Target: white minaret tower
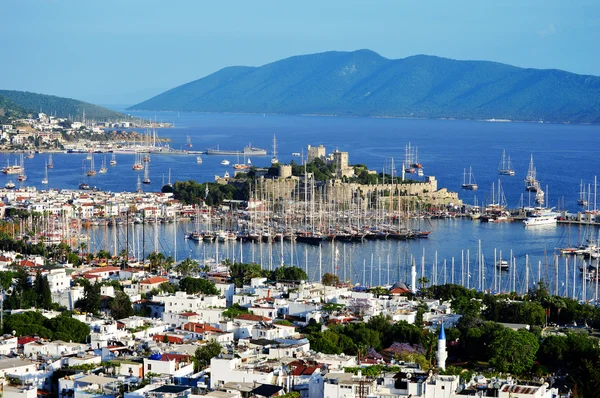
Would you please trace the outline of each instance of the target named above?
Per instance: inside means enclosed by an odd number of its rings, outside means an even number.
[[[437,360],[438,366],[441,370],[445,370],[446,368],[447,353],[446,348],[446,339],[444,327],[443,323],[442,323],[438,340],[437,355]]]
[[[412,259],[411,270],[411,292],[414,294],[418,293],[417,292],[417,277],[416,264],[414,258]]]

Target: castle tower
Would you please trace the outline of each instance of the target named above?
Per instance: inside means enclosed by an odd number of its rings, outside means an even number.
[[[444,327],[443,322],[440,331],[438,340],[437,355],[437,360],[438,366],[441,370],[445,370],[446,368],[447,353],[446,348],[446,339]]]

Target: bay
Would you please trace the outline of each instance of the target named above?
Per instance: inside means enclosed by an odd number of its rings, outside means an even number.
[[[473,203],[475,195],[481,201],[490,202],[492,187],[500,178],[509,207],[517,207],[522,197],[526,206],[530,202],[523,183],[531,153],[533,154],[539,180],[551,205],[574,212],[581,210],[577,205],[580,180],[592,185],[599,168],[598,148],[600,143],[599,126],[583,125],[498,122],[272,115],[131,112],[132,115],[176,124],[174,128],[157,129],[159,136],[171,139],[171,147],[184,150],[188,135],[195,151],[217,146],[223,149],[241,149],[249,143],[257,147],[271,149],[273,136],[277,135],[279,158],[282,163],[301,159],[291,156],[293,152],[306,152],[306,145],[325,145],[328,153],[336,149],[349,152],[350,164],[362,163],[379,172],[394,159],[399,171],[406,143],[418,147],[419,162],[423,164],[425,175],[435,175],[440,186],[458,192],[464,203]],[[354,283],[386,283],[388,256],[390,264],[390,280],[408,282],[408,263],[412,255],[416,259],[418,272],[421,277],[421,258],[425,250],[425,275],[432,281],[434,269],[438,283],[451,280],[451,258],[455,259],[455,280],[466,279],[466,268],[461,271],[462,257],[470,253],[472,287],[481,280],[478,270],[474,270],[478,242],[481,241],[485,258],[485,289],[493,287],[494,249],[506,258],[512,248],[517,259],[518,272],[515,283],[525,290],[525,254],[530,256],[530,287],[539,273],[554,289],[555,271],[552,256],[555,247],[566,244],[568,235],[573,245],[590,231],[560,226],[548,228],[524,228],[521,223],[489,224],[460,220],[433,220],[433,232],[428,239],[404,242],[386,241],[342,245],[338,243],[332,252],[330,244],[323,245],[321,272],[328,272],[338,250],[336,269]],[[81,171],[84,154],[53,154],[55,168],[49,171],[49,187],[74,189],[83,181],[107,191],[133,191],[142,172],[133,172],[134,155],[117,155],[117,164],[104,175],[83,178]],[[212,181],[215,177],[233,169],[220,165],[222,158],[237,162],[234,156],[203,156],[203,164],[197,165],[195,155],[153,155],[150,164],[151,184],[142,186],[144,190],[159,191],[170,170],[172,180]],[[174,240],[172,225],[158,225],[156,231],[159,250],[174,254],[174,241],[177,240],[177,257],[216,258],[216,244],[205,244],[197,247],[183,240],[183,232],[192,226],[181,225]],[[298,244],[293,248],[284,243],[284,263],[304,266],[307,254],[311,279],[319,279],[318,248]],[[41,183],[48,154],[38,154],[32,159],[26,159],[27,185],[44,188]],[[498,176],[497,169],[503,149],[510,154],[516,177]],[[460,190],[464,169],[471,166],[480,190],[473,192]],[[566,279],[565,258],[559,258],[559,289],[572,285],[572,259]],[[277,266],[280,262],[279,248],[273,248],[272,260],[263,244],[263,265]],[[229,248],[219,247],[219,256],[239,254],[239,244],[232,243]],[[96,228],[93,238],[97,247],[112,240],[102,238],[103,230]],[[254,252],[256,261],[259,248],[244,244],[242,250],[245,260]],[[270,162],[270,156],[251,158],[256,166],[268,166]],[[507,290],[512,277],[505,274],[496,290]],[[16,155],[2,154],[0,162],[14,161]],[[581,296],[581,273],[577,271],[577,296]],[[145,253],[153,250],[153,241],[145,241]],[[104,155],[95,155],[96,168]],[[438,265],[434,266],[437,251]]]

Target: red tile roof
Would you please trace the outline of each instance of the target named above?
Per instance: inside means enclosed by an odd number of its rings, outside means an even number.
[[[102,273],[109,272],[113,272],[120,271],[120,269],[119,267],[109,266],[104,266],[106,267],[101,267],[93,269],[87,272],[89,274]]]
[[[22,337],[18,338],[17,343],[20,346],[27,344],[34,341],[39,340],[39,338],[37,338],[29,336],[24,336],[26,337]]]
[[[217,328],[207,324],[204,324],[192,322],[188,322],[181,327],[185,331],[190,331],[196,333],[204,333],[208,332],[217,333],[224,333],[223,331]]]
[[[185,317],[198,316],[198,314],[194,312],[182,312],[184,313],[180,313],[179,315]]]
[[[262,316],[253,314],[239,314],[235,319],[245,320],[258,322],[262,321],[267,322],[269,322],[273,319]]]
[[[179,344],[183,343],[183,337],[168,335],[167,334],[167,339],[169,343],[172,343]],[[166,336],[157,334],[153,336],[153,340],[159,342],[164,342],[164,337]]]
[[[25,260],[21,260],[20,265],[24,267],[35,267],[36,265],[36,263],[30,260],[23,259]]]
[[[189,360],[189,355],[179,354],[162,354],[162,356],[161,360],[164,361],[168,361],[175,360],[176,362],[180,362],[184,360],[187,361]]]
[[[158,284],[166,282],[170,281],[169,280],[169,279],[162,277],[157,277],[151,277],[144,280],[139,283],[141,284],[150,285],[154,284]]]
[[[295,367],[294,369],[291,373],[292,376],[299,376],[306,375],[310,376],[311,375],[316,371],[320,369],[318,366],[307,366],[309,367],[302,365]]]

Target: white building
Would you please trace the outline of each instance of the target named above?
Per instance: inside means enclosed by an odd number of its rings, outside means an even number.
[[[274,369],[268,366],[262,367],[257,365],[247,366],[244,365],[241,358],[220,358],[216,357],[211,359],[211,371],[210,388],[215,389],[229,382],[242,383],[248,382],[249,383],[253,382],[265,384],[278,384],[273,382],[274,376]]]
[[[226,307],[226,302],[225,298],[216,296],[196,295],[189,295],[181,290],[172,295],[158,296],[154,297],[154,300],[165,304],[165,312],[182,313],[182,312],[197,311],[200,309],[217,307],[224,308]]]
[[[188,355],[176,354],[153,354],[148,358],[144,358],[144,374],[151,373],[169,375],[179,377],[187,376],[193,374],[193,364]]]
[[[48,283],[50,287],[51,292],[59,292],[70,288],[71,284],[71,279],[66,273],[64,268],[59,268],[55,269],[52,269],[47,276]]]

